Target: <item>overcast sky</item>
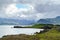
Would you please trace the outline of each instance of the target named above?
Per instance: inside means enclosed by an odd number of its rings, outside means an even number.
[[[34,20],[38,20],[42,18],[52,18],[58,16],[60,16],[60,0],[0,0],[0,19],[1,17],[4,18],[12,18],[21,19]]]

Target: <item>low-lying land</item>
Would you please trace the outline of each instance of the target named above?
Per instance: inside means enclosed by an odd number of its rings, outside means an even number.
[[[20,35],[7,35],[7,36],[4,36],[2,38],[0,38],[0,40],[60,40],[60,25],[52,25],[52,24],[42,24],[40,25],[40,24],[33,25],[33,27],[32,28],[44,28],[44,31],[42,31],[38,33],[37,31],[34,35],[25,35],[25,34],[20,34]],[[44,26],[43,26],[44,25]],[[35,27],[34,27],[35,26]]]
[[[50,27],[48,28],[53,28],[55,26],[60,26],[60,25],[56,25],[50,24],[35,24],[31,26],[24,26],[26,27],[18,26],[14,26],[14,28],[41,28],[39,29],[43,28],[42,29],[46,28]]]

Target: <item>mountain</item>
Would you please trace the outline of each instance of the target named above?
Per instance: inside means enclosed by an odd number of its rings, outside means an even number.
[[[16,19],[12,19],[4,18],[0,18],[0,25],[30,25],[34,23],[36,21],[32,20],[27,20],[23,19],[25,20],[21,19],[22,20]]]
[[[37,21],[37,23],[44,24],[60,24],[60,16],[55,17],[57,18],[51,18],[41,19]]]
[[[0,25],[30,25],[36,23],[34,20],[30,20],[22,19],[16,19],[4,18],[0,18]],[[60,16],[59,16],[55,18],[50,18],[42,19],[38,20],[37,23],[44,24],[60,24]]]

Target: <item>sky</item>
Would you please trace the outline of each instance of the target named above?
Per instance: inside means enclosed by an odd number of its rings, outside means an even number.
[[[53,18],[59,16],[60,16],[60,0],[0,0],[0,18],[9,18],[20,19],[33,20],[38,20],[44,18]]]

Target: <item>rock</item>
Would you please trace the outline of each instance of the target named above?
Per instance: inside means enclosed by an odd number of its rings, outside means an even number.
[[[21,26],[14,26],[14,28],[24,28]]]

